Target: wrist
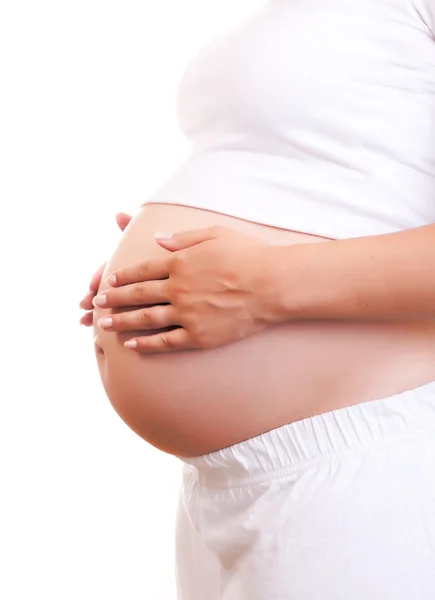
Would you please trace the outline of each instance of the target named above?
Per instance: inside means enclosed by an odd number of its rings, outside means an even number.
[[[315,243],[305,243],[282,246],[269,246],[264,252],[264,270],[263,317],[268,325],[292,321],[310,320],[322,318],[328,318],[333,311],[329,310],[336,305],[337,291],[332,283],[333,279],[330,274],[334,261],[335,252],[326,252],[325,244]]]
[[[290,287],[295,284],[296,278],[292,276],[293,265],[297,265],[295,246],[266,246],[261,248],[257,265],[257,271],[260,276],[257,280],[257,291],[258,305],[257,316],[259,320],[267,325],[271,325],[293,320],[297,318],[296,298]]]

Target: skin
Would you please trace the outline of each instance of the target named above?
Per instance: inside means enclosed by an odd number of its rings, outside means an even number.
[[[142,307],[136,310],[117,314],[99,321],[99,325],[108,331],[117,332],[160,329],[177,325],[173,330],[130,339],[125,345],[140,353],[161,353],[189,349],[218,347],[257,333],[269,325],[299,320],[333,319],[342,320],[435,319],[435,224],[394,233],[332,241],[319,245],[270,246],[263,241],[225,227],[216,227],[176,234],[156,234],[156,243],[172,252],[162,258],[145,260],[115,271],[106,279],[112,288],[92,300],[94,305],[106,308]],[[95,274],[90,292],[95,288]]]
[[[79,307],[86,312],[80,319],[80,324],[90,328],[93,323],[93,300],[98,291],[106,264],[105,262],[93,275],[90,282],[88,290],[80,302]],[[125,213],[121,212],[116,214],[116,221],[118,226],[121,231],[124,231],[133,217]]]

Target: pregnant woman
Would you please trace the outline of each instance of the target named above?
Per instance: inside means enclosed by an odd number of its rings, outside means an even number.
[[[435,0],[270,0],[241,23],[200,49],[180,80],[178,112],[181,127],[192,143],[189,155],[174,176],[145,203],[133,220],[122,214],[117,221],[125,233],[102,274],[97,272],[81,308],[88,310],[81,322],[94,325],[97,359],[105,390],[116,412],[142,439],[184,461],[177,530],[177,579],[180,600],[434,600],[435,589]]]

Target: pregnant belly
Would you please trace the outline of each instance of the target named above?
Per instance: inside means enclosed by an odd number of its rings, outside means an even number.
[[[94,312],[95,347],[102,382],[114,409],[133,431],[154,446],[166,452],[182,456],[200,455],[231,445],[287,423],[345,406],[395,394],[435,380],[435,321],[377,322],[297,322],[271,327],[257,335],[230,345],[214,349],[187,351],[163,355],[139,355],[125,348],[123,343],[138,332],[119,334],[105,332],[96,326],[97,319],[112,311],[99,309]],[[144,206],[128,227],[106,268],[105,277],[110,271],[145,258],[165,254],[165,250],[156,245],[153,236],[155,231],[178,231],[220,224],[261,237],[273,244],[328,243],[328,239],[263,226],[206,211],[173,205],[150,204]],[[108,288],[103,281],[100,291]]]

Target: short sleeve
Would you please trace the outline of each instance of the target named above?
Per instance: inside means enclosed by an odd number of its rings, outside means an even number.
[[[421,18],[435,38],[435,0],[414,0],[415,7],[417,10]]]

